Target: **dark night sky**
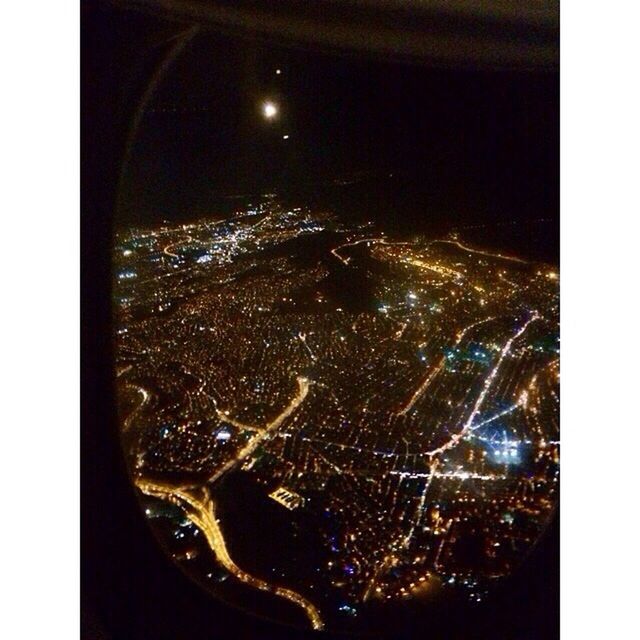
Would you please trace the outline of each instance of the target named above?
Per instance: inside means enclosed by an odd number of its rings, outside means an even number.
[[[559,90],[557,73],[441,69],[356,55],[347,57],[305,50],[279,48],[249,40],[206,34],[192,40],[163,78],[144,115],[131,158],[122,201],[124,221],[149,223],[162,219],[188,220],[221,213],[225,203],[219,196],[276,190],[304,201],[322,200],[323,184],[332,179],[363,178],[347,200],[355,215],[426,217],[470,223],[539,218],[557,220],[559,204]],[[258,107],[268,97],[278,103],[281,112],[275,122],[266,122]]]

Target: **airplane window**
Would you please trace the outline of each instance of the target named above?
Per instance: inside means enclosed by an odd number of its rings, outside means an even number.
[[[522,567],[555,515],[559,489],[558,78],[541,53],[527,69],[514,57],[503,67],[486,58],[476,65],[455,58],[423,60],[415,53],[340,46],[328,38],[316,44],[254,32],[186,27],[164,43],[166,51],[135,114],[120,187],[113,247],[113,300],[118,404],[123,450],[146,517],[168,556],[209,593],[254,614],[300,628],[361,633],[393,628],[398,616],[445,616],[457,606],[481,608]]]

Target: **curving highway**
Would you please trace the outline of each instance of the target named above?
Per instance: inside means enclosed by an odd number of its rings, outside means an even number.
[[[225,540],[216,515],[216,505],[206,488],[194,489],[177,488],[169,485],[138,479],[136,483],[138,487],[143,493],[169,501],[183,509],[187,518],[201,530],[216,558],[226,571],[242,582],[252,587],[286,599],[302,608],[309,619],[313,628],[318,630],[324,627],[319,611],[312,603],[303,596],[293,590],[271,584],[246,572],[235,564],[227,549]]]

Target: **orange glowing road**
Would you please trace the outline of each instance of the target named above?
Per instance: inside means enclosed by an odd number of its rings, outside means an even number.
[[[510,256],[478,250],[464,245],[458,241],[454,240],[434,240],[429,244],[434,244],[438,243],[445,244],[452,244],[469,253],[473,253],[490,257],[498,258],[504,260],[516,262],[524,264],[528,264],[528,262],[522,259]]]
[[[299,376],[297,379],[299,389],[297,394],[280,414],[276,418],[261,429],[253,427],[242,425],[242,428],[250,429],[260,431],[256,435],[252,437],[246,445],[238,451],[236,455],[219,469],[209,478],[208,482],[213,483],[223,475],[254,452],[258,445],[274,431],[278,429],[283,422],[293,413],[306,397],[310,387],[310,382],[306,377]],[[223,411],[224,420],[230,421]],[[239,426],[240,423],[230,422]]]
[[[216,505],[206,488],[193,489],[179,488],[138,479],[136,483],[140,490],[145,494],[166,500],[178,506],[184,511],[187,518],[202,532],[215,556],[224,569],[240,581],[252,587],[286,599],[303,609],[311,622],[313,628],[319,630],[324,626],[318,609],[309,601],[298,593],[290,589],[271,584],[246,572],[235,564],[227,549],[225,539],[216,514]]]
[[[168,256],[176,258],[180,258],[179,254],[173,253],[170,249],[173,247],[178,247],[193,242],[193,238],[191,236],[187,236],[186,238],[178,242],[171,243],[163,248],[163,253]]]
[[[454,435],[443,445],[431,451],[425,452],[425,455],[432,457],[452,448],[472,430],[473,421],[479,413],[487,394],[492,386],[502,362],[509,353],[514,341],[521,336],[532,322],[540,318],[538,312],[534,312],[531,316],[505,344],[495,365],[486,378],[482,389],[469,416],[460,432]]]
[[[421,384],[397,415],[404,415],[414,406],[418,399],[422,396],[433,380],[440,372],[446,364],[446,355],[443,355],[439,362],[428,373]],[[474,323],[468,326],[458,333],[453,348],[454,349],[458,346],[468,331],[477,326],[495,319],[494,317],[490,317]]]
[[[340,250],[344,248],[364,243],[370,243],[388,245],[392,246],[395,245],[411,245],[411,242],[390,242],[382,238],[365,238],[355,241],[346,243],[331,250],[332,254],[345,265],[348,265],[351,259],[350,257],[343,258],[339,253]]]
[[[142,398],[138,405],[129,414],[123,422],[123,432],[127,431],[130,427],[133,420],[138,414],[146,405],[150,399],[150,395],[144,388],[137,386],[131,388],[134,388],[141,394]]]
[[[215,409],[217,415],[220,420],[228,423],[237,428],[241,430],[245,430],[258,432],[262,432],[263,429],[255,426],[246,424],[236,420],[230,417],[227,412],[223,411],[219,409]]]

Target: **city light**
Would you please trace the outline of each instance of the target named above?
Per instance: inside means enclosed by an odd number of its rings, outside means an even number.
[[[115,381],[122,410],[122,441],[147,517],[173,557],[208,589],[232,600],[239,587],[255,589],[304,615],[309,627],[318,629],[358,623],[376,606],[391,607],[408,599],[460,597],[477,603],[500,578],[508,576],[541,536],[557,504],[559,479],[558,276],[552,264],[534,264],[465,242],[384,235],[368,223],[347,223],[331,213],[287,206],[272,197],[252,200],[227,218],[119,231],[114,248]],[[262,510],[301,539],[274,541],[258,527],[259,540],[238,544],[234,536],[249,522],[264,522]],[[253,574],[245,549],[256,547],[266,544],[272,569]],[[265,119],[277,117],[278,107],[270,102],[260,105]]]

